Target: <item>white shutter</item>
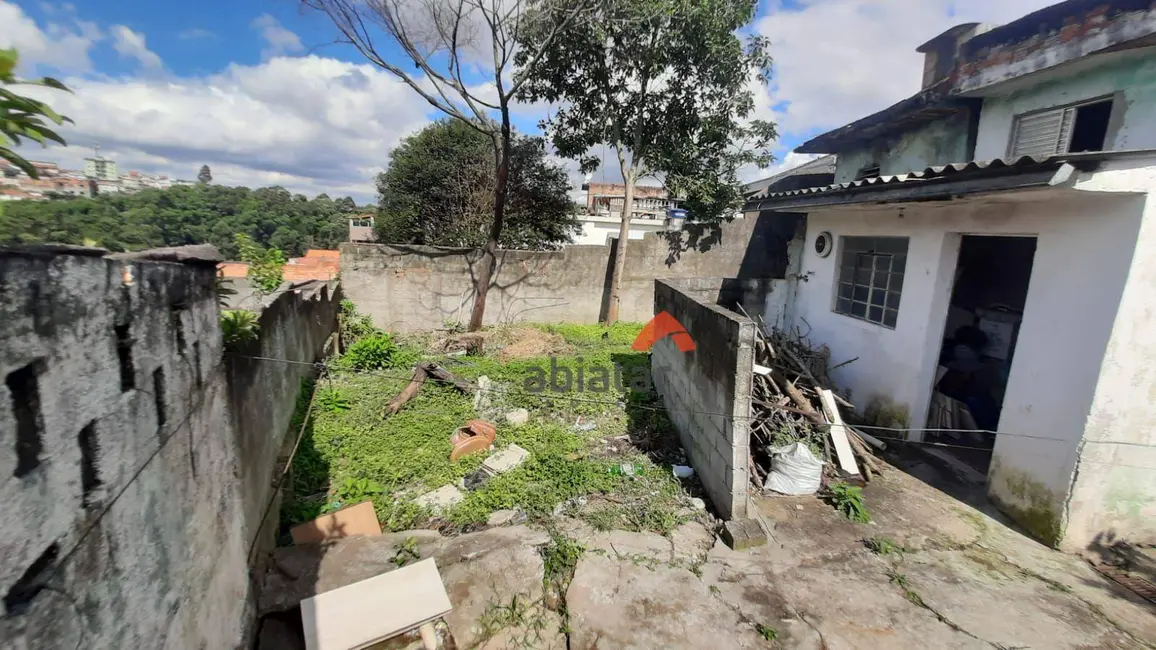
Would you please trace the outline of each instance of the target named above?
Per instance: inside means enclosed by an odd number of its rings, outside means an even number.
[[[1066,108],[1016,118],[1010,158],[1017,159],[1023,156],[1046,157],[1067,152],[1071,139],[1076,110],[1072,108]]]

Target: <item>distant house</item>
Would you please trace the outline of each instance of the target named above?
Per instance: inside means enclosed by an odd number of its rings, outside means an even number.
[[[829,346],[833,361],[856,359],[832,374],[882,436],[904,436],[986,476],[989,496],[1006,512],[1041,540],[1076,550],[1117,538],[1156,543],[1156,218],[1156,5],[1146,0],[1069,0],[998,27],[967,23],[951,29],[918,48],[926,58],[920,91],[894,106],[813,138],[795,151],[837,156],[832,182],[816,187],[758,189],[744,209],[748,215],[801,222],[790,278],[802,278],[767,318],[806,331],[809,340]]]
[[[585,245],[607,245],[619,236],[622,212],[625,201],[625,185],[616,183],[584,183],[581,188],[586,191],[586,212],[577,216],[583,230],[575,236],[574,243]],[[678,207],[678,200],[669,196],[666,188],[641,185],[636,185],[629,228],[629,239],[642,239],[646,233],[668,230],[668,211]]]
[[[348,241],[353,242],[372,242],[376,240],[376,236],[374,230],[374,216],[370,214],[361,214],[349,218],[349,230]]]

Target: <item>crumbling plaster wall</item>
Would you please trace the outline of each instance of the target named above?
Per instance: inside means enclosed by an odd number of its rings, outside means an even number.
[[[331,336],[336,331],[341,292],[337,282],[314,281],[277,294],[259,314],[260,336],[225,358],[233,429],[236,434],[241,463],[247,469],[240,477],[245,520],[255,526],[261,521],[270,500],[278,456],[286,440],[296,434],[290,427],[303,380],[316,374],[312,364],[324,355]],[[274,542],[274,531],[279,521],[277,509],[271,507],[259,540],[264,547]]]
[[[1152,47],[1142,50],[1098,57],[1087,61],[1083,69],[1066,72],[1047,73],[1047,78],[998,95],[985,97],[980,119],[976,150],[976,160],[984,160],[1007,157],[1015,117],[1030,112],[1099,98],[1116,97],[1105,149],[1117,151],[1156,148],[1156,58],[1151,55]]]
[[[745,517],[747,512],[750,406],[756,322],[714,303],[723,283],[717,280],[713,289],[706,286],[710,281],[655,280],[654,285],[654,313],[667,312],[685,327],[696,346],[694,350],[682,352],[669,335],[654,343],[651,360],[652,378],[691,462],[716,510],[726,519]],[[731,293],[728,297],[741,299],[741,294]]]
[[[339,298],[334,285],[320,283],[276,296],[260,316],[260,339],[227,359],[223,353],[214,283],[216,259],[193,257],[185,248],[110,257],[99,249],[48,248],[0,250],[0,433],[0,496],[7,507],[0,531],[0,594],[5,595],[0,633],[6,648],[230,648],[246,646],[252,620],[248,551],[272,492],[273,475],[302,380],[335,328]],[[247,360],[237,355],[283,359],[299,363]],[[267,521],[264,538],[270,542],[272,525]]]
[[[346,295],[380,327],[397,331],[427,330],[442,326],[445,321],[468,322],[473,300],[473,280],[478,270],[478,250],[392,245],[342,244],[341,282]],[[787,247],[795,235],[796,219],[755,218],[741,218],[723,225],[720,241],[697,236],[691,224],[682,234],[684,251],[673,257],[667,238],[661,233],[647,233],[643,240],[629,242],[622,289],[620,320],[645,322],[653,316],[653,281],[657,278],[729,277],[749,279],[783,277],[787,264]],[[487,298],[485,323],[546,322],[597,323],[604,314],[608,298],[608,279],[612,261],[610,246],[571,246],[555,252],[499,251],[499,271]]]
[[[801,273],[809,279],[797,284],[796,323],[813,340],[829,346],[835,363],[857,357],[857,361],[837,369],[832,376],[839,388],[850,389],[853,404],[877,418],[876,424],[913,429],[923,428],[942,339],[960,242],[963,233],[1037,236],[1037,246],[1025,310],[998,429],[1015,435],[998,436],[988,490],[1001,507],[1042,540],[1054,543],[1064,536],[1066,503],[1109,336],[1112,332],[1140,223],[1140,209],[1135,197],[1058,191],[1037,193],[1031,201],[1001,203],[980,199],[914,206],[821,210],[809,214]],[[892,329],[833,312],[841,237],[853,235],[909,237],[908,258],[896,328]],[[822,259],[813,253],[814,238],[824,231],[830,231],[838,243],[831,255]],[[886,437],[904,434],[879,432]]]
[[[5,506],[4,526],[0,526],[0,592],[7,595],[0,636],[14,647],[47,648],[232,648],[241,642],[248,585],[245,556],[246,526],[236,476],[244,471],[230,437],[226,384],[214,290],[215,264],[155,262],[105,257],[91,251],[62,253],[0,251],[0,375],[7,379],[0,389],[1,498]],[[51,576],[48,589],[20,594],[20,584],[35,585]]]
[[[835,173],[835,183],[852,182],[863,168],[876,164],[880,165],[880,174],[884,176],[901,174],[923,170],[927,167],[967,161],[969,157],[968,144],[969,117],[965,112],[919,126],[894,137],[881,140],[871,146],[839,153]]]

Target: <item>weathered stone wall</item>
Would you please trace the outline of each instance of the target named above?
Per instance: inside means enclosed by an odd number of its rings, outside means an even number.
[[[226,367],[233,429],[236,433],[240,462],[246,469],[239,478],[246,523],[258,525],[268,505],[279,464],[275,463],[285,442],[295,434],[289,428],[303,380],[314,374],[312,363],[323,356],[330,338],[336,330],[341,294],[339,284],[317,281],[276,295],[260,314],[260,337],[228,357]],[[278,514],[274,507],[265,523],[259,541],[264,546],[273,543]]]
[[[445,321],[466,322],[469,317],[480,256],[477,250],[374,244],[342,244],[341,282],[345,293],[363,313],[370,315],[379,327],[402,332],[440,327]],[[643,240],[628,243],[620,313],[621,320],[644,322],[652,317],[653,280],[659,278],[731,277],[748,279],[782,278],[787,268],[787,245],[795,235],[795,220],[750,216],[726,224],[716,239],[688,230],[681,232],[683,251],[674,256],[666,233],[648,233]],[[486,324],[518,321],[595,323],[604,317],[608,302],[613,246],[569,246],[557,252],[499,251],[497,275],[487,298]]]
[[[98,249],[0,249],[0,458],[0,495],[6,507],[0,533],[0,594],[4,595],[0,634],[6,648],[232,648],[247,644],[252,614],[247,553],[257,531],[257,519],[269,497],[272,468],[293,404],[300,372],[283,368],[232,369],[224,361],[214,286],[215,250],[190,253],[177,249],[111,257]],[[262,319],[262,352],[310,360],[335,305],[300,306],[300,297],[286,293]],[[229,379],[253,383],[247,390],[230,390]],[[246,400],[241,409],[231,409],[230,395]]]
[[[722,290],[723,281],[714,279],[715,288],[707,287],[712,281],[696,279],[691,282],[659,280],[654,282],[654,313],[667,312],[683,325],[695,343],[695,350],[681,352],[669,336],[655,342],[651,362],[653,380],[692,464],[715,508],[725,518],[746,517],[747,502],[750,406],[756,323],[715,303],[721,290],[725,301],[735,297]]]

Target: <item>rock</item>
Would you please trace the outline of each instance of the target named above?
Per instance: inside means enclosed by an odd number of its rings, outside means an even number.
[[[417,505],[430,508],[435,512],[440,513],[445,511],[465,499],[465,494],[455,486],[448,485],[417,497],[414,501]]]
[[[487,526],[494,527],[505,526],[523,518],[523,513],[519,510],[513,509],[497,510],[491,513],[487,521]]]
[[[520,408],[505,414],[505,419],[507,423],[516,426],[520,426],[525,424],[528,422],[530,415],[528,410],[524,408]]]
[[[523,463],[530,455],[528,451],[516,445],[512,444],[510,446],[488,457],[483,463],[481,469],[493,476],[495,476],[505,473],[514,469]]]
[[[653,560],[653,562],[664,563],[670,562],[672,558],[672,549],[671,540],[656,533],[643,532],[639,533],[621,530],[614,530],[595,534],[587,543],[588,550],[596,550],[605,552],[609,557],[638,561]]]
[[[767,542],[766,534],[759,522],[753,519],[733,519],[725,523],[721,535],[723,540],[734,550],[739,551],[763,545]]]
[[[673,555],[675,560],[687,562],[702,562],[716,541],[712,532],[703,524],[695,522],[687,522],[671,532],[670,536]]]
[[[492,402],[492,394],[493,381],[487,376],[483,375],[477,378],[478,390],[475,392],[473,405],[476,413],[481,414],[488,409]]]
[[[688,570],[661,565],[650,567],[587,552],[579,562],[566,599],[570,628],[570,648],[730,648],[767,648],[766,642],[730,608],[712,596],[705,584]]]
[[[454,539],[457,552],[446,551],[446,556],[438,561],[439,571],[454,609],[445,617],[458,648],[503,648],[507,647],[566,648],[559,617],[543,606],[543,560],[537,549],[525,542],[541,538],[525,527],[512,527],[488,530]],[[528,627],[539,621],[546,623],[541,629]],[[483,629],[483,621],[490,624],[490,629]],[[530,644],[521,644],[519,640],[531,640]],[[514,606],[518,611],[507,611]]]
[[[330,543],[283,547],[274,550],[265,575],[258,602],[258,615],[287,610],[297,606],[305,598],[351,584],[399,568],[395,560],[409,538],[417,540],[417,554],[422,558],[435,556],[444,538],[435,530],[415,530],[376,536],[357,536],[340,539]]]
[[[700,498],[695,497],[691,499],[691,503],[693,507],[699,510],[706,510],[706,504],[704,500]]]

